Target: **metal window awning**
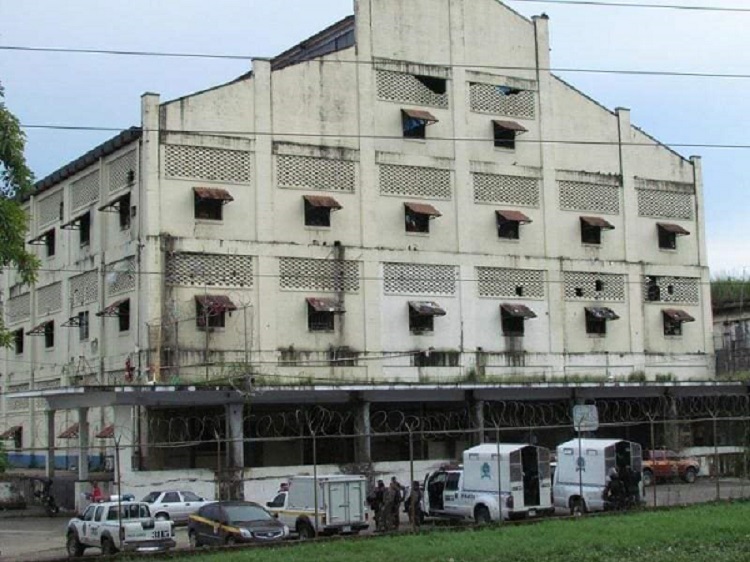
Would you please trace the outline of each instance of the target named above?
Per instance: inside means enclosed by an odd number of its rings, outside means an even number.
[[[499,129],[507,131],[511,131],[518,135],[528,132],[527,128],[517,122],[505,120],[493,120],[492,122],[495,127]]]
[[[530,218],[521,212],[512,210],[496,210],[496,214],[499,219],[503,219],[509,221],[517,222],[521,224],[528,224],[532,222]]]
[[[693,317],[685,311],[680,309],[665,309],[661,311],[665,317],[675,322],[694,322],[695,318]]]
[[[402,115],[407,118],[422,121],[427,125],[430,125],[439,122],[437,118],[427,111],[423,110],[409,109],[402,109]]]
[[[536,313],[526,306],[521,304],[505,303],[500,305],[500,310],[504,312],[509,316],[517,318],[530,319],[537,318]]]
[[[112,424],[105,427],[94,436],[100,439],[105,439],[114,438],[114,432],[115,428]]]
[[[46,245],[48,237],[53,233],[54,233],[54,229],[47,231],[40,235],[28,241],[27,244],[32,245]]]
[[[17,425],[9,428],[4,432],[0,436],[0,440],[6,440],[14,438],[16,434],[22,430],[22,426]]]
[[[227,190],[219,188],[194,187],[194,194],[196,198],[205,201],[219,201],[225,204],[235,200]]]
[[[98,317],[120,317],[120,310],[121,305],[129,301],[129,299],[122,299],[113,303],[101,311],[97,312],[96,315]]]
[[[198,304],[202,307],[210,314],[219,314],[225,312],[237,311],[237,307],[228,296],[222,295],[196,295],[195,299]]]
[[[620,317],[612,309],[605,307],[585,307],[586,314],[598,320],[618,320]]]
[[[342,209],[343,208],[333,197],[327,196],[319,196],[307,195],[302,197],[310,206],[318,208],[327,208],[333,211]]]
[[[76,439],[79,435],[79,423],[75,423],[70,426],[58,435],[58,439]]]
[[[580,219],[581,223],[592,227],[596,227],[600,228],[604,230],[611,230],[615,229],[614,225],[613,225],[604,219],[600,217],[586,216],[581,216]]]
[[[101,212],[120,213],[122,205],[130,198],[130,192],[123,194],[111,201],[97,208]]]
[[[60,226],[60,230],[80,230],[82,227],[83,218],[88,216],[88,210],[87,212],[78,216],[64,224]]]
[[[428,204],[408,202],[404,204],[407,209],[416,214],[425,215],[431,218],[441,217],[443,215],[433,206]]]
[[[346,313],[342,302],[336,299],[326,298],[309,297],[305,300],[311,308],[316,312],[327,312],[337,314]]]
[[[53,322],[51,321],[45,321],[32,329],[26,332],[26,335],[31,336],[41,336],[45,335],[47,326]]]
[[[71,317],[62,324],[61,323],[61,327],[66,328],[73,328],[80,327],[81,325],[81,317],[77,315],[72,317]]]
[[[409,307],[414,313],[420,316],[446,316],[446,311],[441,306],[434,302],[430,301],[409,301]]]
[[[675,224],[667,223],[657,223],[657,228],[664,231],[677,235],[681,235],[685,236],[690,235],[689,231],[679,225]]]

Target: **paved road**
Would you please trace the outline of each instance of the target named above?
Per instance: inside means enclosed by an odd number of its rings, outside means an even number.
[[[23,517],[24,513],[0,512],[0,558],[4,562],[41,562],[66,555],[64,544],[67,518]],[[656,488],[657,495],[656,500],[658,506],[708,502],[716,499],[716,482],[709,480],[698,480],[695,484],[671,483],[660,484]],[[736,479],[721,480],[719,491],[722,499],[750,497],[750,482]],[[188,548],[186,527],[177,527],[177,540],[178,548]],[[653,505],[653,488],[646,488],[646,499],[649,506]],[[95,557],[99,552],[95,549],[89,549],[86,558]]]

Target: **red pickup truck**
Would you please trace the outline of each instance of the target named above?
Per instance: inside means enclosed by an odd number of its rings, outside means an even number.
[[[663,449],[655,450],[644,450],[643,471],[643,483],[647,486],[652,484],[657,480],[662,480],[680,478],[688,483],[694,483],[698,474],[700,466],[699,461],[693,457],[687,457],[681,456],[674,451]]]

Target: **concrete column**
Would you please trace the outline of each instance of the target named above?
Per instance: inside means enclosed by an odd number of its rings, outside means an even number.
[[[89,477],[88,459],[89,453],[89,433],[88,408],[78,408],[79,430],[79,449],[78,472],[78,481],[87,481]]]
[[[229,441],[227,449],[229,453],[229,467],[242,470],[245,466],[244,451],[244,427],[243,420],[244,404],[231,404],[226,406],[227,434]]]
[[[471,412],[473,419],[473,425],[477,432],[474,441],[477,444],[483,444],[485,441],[485,421],[484,412],[485,402],[482,400],[473,400],[471,404],[472,411]]]
[[[357,414],[355,426],[355,430],[358,435],[355,441],[355,462],[360,463],[369,463],[372,461],[371,452],[371,435],[370,412],[370,402],[363,402],[357,405]]]
[[[50,479],[54,477],[55,471],[55,410],[50,410],[46,411],[47,421],[47,449],[46,472],[46,477]]]
[[[260,242],[272,241],[275,237],[274,197],[273,180],[273,157],[272,153],[273,141],[271,134],[273,130],[272,76],[270,59],[253,59],[253,77],[252,84],[254,88],[254,129],[258,134],[255,139],[255,181],[254,185],[256,200],[255,218],[256,230],[256,239]]]

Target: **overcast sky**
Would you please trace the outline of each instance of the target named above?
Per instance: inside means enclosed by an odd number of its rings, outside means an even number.
[[[273,56],[354,11],[352,0],[131,0],[123,3],[96,0],[0,0],[0,45],[184,52]],[[158,92],[163,101],[227,81],[250,69],[249,61],[205,59],[34,53],[2,50],[0,54],[0,79],[6,90],[6,102],[25,124],[50,124],[119,127],[139,125],[140,94],[147,91]],[[750,12],[743,13],[557,5],[508,0],[507,4],[528,17],[545,11],[551,18],[552,67],[644,70],[750,74]],[[750,113],[747,109],[750,79],[697,78],[570,73],[558,74],[608,107],[630,107],[632,122],[665,143],[750,144]],[[678,148],[683,155],[703,155],[709,260],[713,273],[750,274],[748,180],[750,149]],[[56,131],[29,129],[27,154],[30,165],[39,179],[114,134],[110,132]],[[749,7],[746,0],[659,0],[664,3],[698,6]]]

